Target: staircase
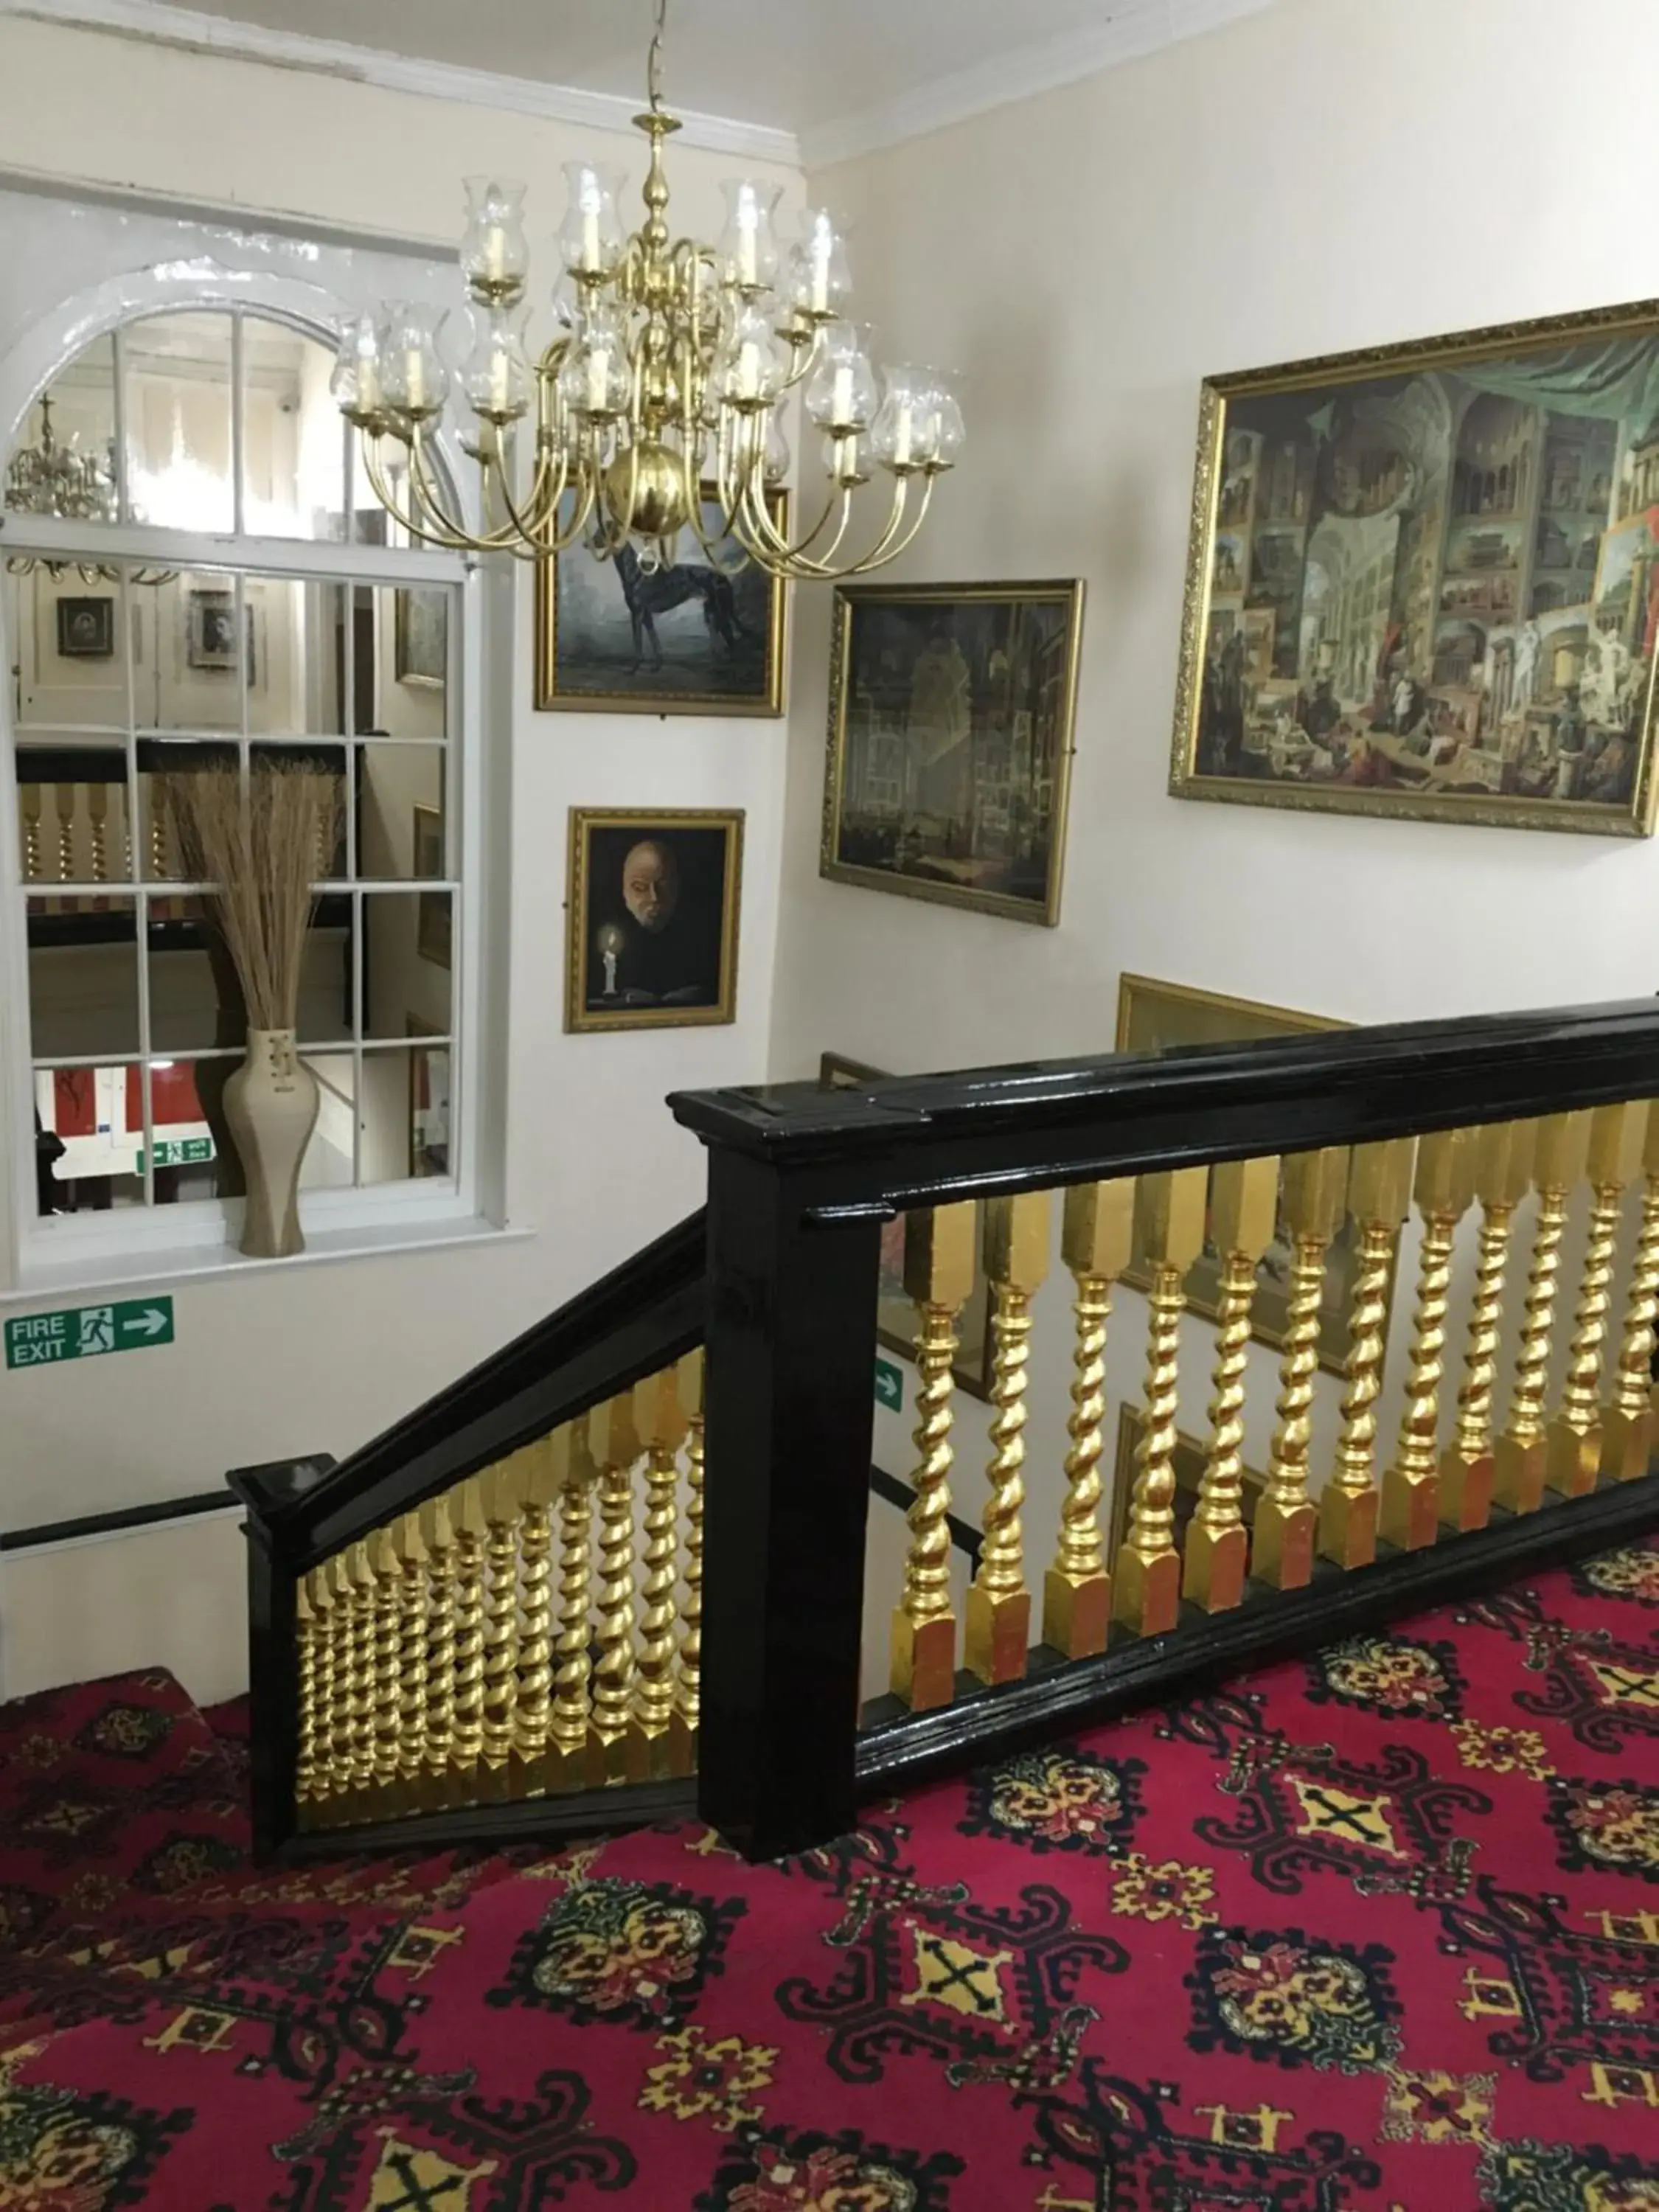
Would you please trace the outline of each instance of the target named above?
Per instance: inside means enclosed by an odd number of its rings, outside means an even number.
[[[1659,1547],[1637,1545],[1322,1650],[871,1808],[858,1830],[777,1865],[750,1865],[697,1821],[592,1843],[257,1866],[251,1856],[245,1707],[203,1713],[164,1672],[76,1686],[0,1708],[0,2204],[8,2212],[531,2212],[628,2200],[642,2212],[1080,2212],[1177,2203],[1346,2212],[1629,2208],[1659,2202],[1653,2121],[1659,2101]]]

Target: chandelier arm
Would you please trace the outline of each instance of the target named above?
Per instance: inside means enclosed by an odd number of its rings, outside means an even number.
[[[424,526],[407,515],[399,506],[388,482],[379,451],[380,435],[372,436],[367,427],[360,426],[362,440],[361,453],[371,486],[381,505],[392,517],[412,538],[456,551],[473,550],[471,539],[459,532],[446,517],[441,518],[441,526]],[[416,481],[411,469],[411,484]]]
[[[800,549],[788,545],[777,531],[756,490],[753,475],[745,483],[744,509],[746,530],[768,550],[769,566],[799,580],[827,578],[834,573],[830,565],[846,532],[851,513],[852,487],[841,487],[838,501],[839,515],[831,543],[823,557],[808,559]]]
[[[519,557],[537,558],[564,550],[557,526],[557,514],[568,486],[568,458],[562,451],[556,465],[544,452],[538,456],[529,495],[521,512],[510,489],[505,459],[498,440],[483,462],[485,499],[489,501],[489,464],[493,462],[508,522],[491,535],[490,550],[506,550]]]
[[[778,334],[787,339],[795,357],[782,380],[781,390],[784,392],[798,388],[810,375],[816,363],[820,346],[821,332],[817,326],[811,326],[805,331],[792,325]]]
[[[837,531],[836,544],[843,530],[849,501],[848,490],[832,483],[824,506],[811,530],[793,544],[779,530],[763,498],[753,506],[751,526],[771,558],[789,563],[807,562],[812,546],[818,541],[839,508],[842,516],[842,531]],[[738,481],[738,506],[746,513],[750,513],[750,498],[757,476],[752,459]]]
[[[855,575],[868,574],[889,565],[901,557],[915,542],[925,524],[932,500],[936,477],[929,471],[923,476],[921,494],[915,517],[896,542],[880,545],[848,574]]]

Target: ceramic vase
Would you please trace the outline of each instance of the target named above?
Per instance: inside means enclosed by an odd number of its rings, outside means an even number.
[[[224,1110],[246,1176],[246,1216],[240,1251],[253,1257],[287,1257],[305,1249],[299,1219],[298,1189],[301,1164],[319,1112],[319,1091],[314,1074],[298,1059],[294,1030],[249,1030],[246,1060],[225,1085]]]

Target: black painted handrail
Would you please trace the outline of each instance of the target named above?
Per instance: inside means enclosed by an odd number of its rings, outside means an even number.
[[[363,1448],[321,1474],[300,1482],[264,1479],[260,1471],[243,1471],[234,1482],[286,1571],[299,1573],[655,1372],[702,1343],[704,1335],[706,1214],[701,1209]]]
[[[1650,999],[1586,1008],[1483,1016],[928,1076],[885,1079],[854,1090],[808,1084],[677,1094],[668,1102],[679,1121],[714,1146],[803,1177],[823,1219],[879,1217],[951,1196],[1000,1195],[1161,1168],[1344,1145],[1555,1112],[1659,1093],[1659,1005]]]

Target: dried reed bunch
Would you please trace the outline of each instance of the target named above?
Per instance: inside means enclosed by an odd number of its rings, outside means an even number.
[[[250,1030],[285,1030],[295,1027],[307,939],[317,902],[312,884],[331,866],[340,830],[340,791],[337,777],[310,764],[260,757],[252,762],[246,790],[239,769],[230,764],[170,773],[162,777],[162,801],[177,830],[185,878],[211,887],[202,894],[204,908],[224,940],[242,990]]]

